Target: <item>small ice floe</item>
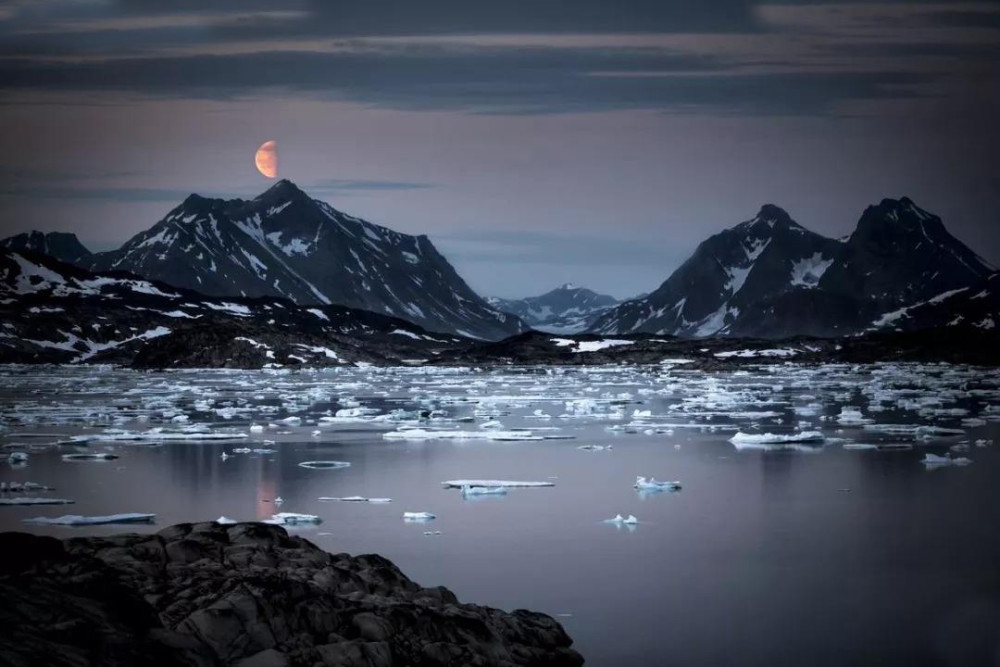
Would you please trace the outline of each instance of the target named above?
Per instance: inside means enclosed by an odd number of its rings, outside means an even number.
[[[264,429],[263,425],[257,424],[252,424],[249,429],[251,433],[261,433],[265,430]]]
[[[252,453],[265,455],[268,454],[274,454],[277,450],[270,448],[255,448],[251,450]]]
[[[616,516],[610,519],[606,519],[602,522],[619,525],[633,526],[638,524],[638,520],[635,516],[630,514],[626,517],[624,517],[620,514],[616,514]]]
[[[388,503],[392,502],[392,498],[367,497],[354,495],[356,496],[338,497],[319,497],[317,500],[327,502],[350,502],[383,503]]]
[[[67,499],[40,497],[5,497],[0,499],[0,506],[17,505],[57,505],[74,504],[75,501]]]
[[[12,465],[16,465],[25,463],[28,461],[29,455],[24,452],[12,452],[8,457],[8,462]]]
[[[203,425],[193,425],[188,427],[172,430],[157,427],[142,431],[132,431],[120,429],[108,429],[101,433],[76,436],[71,437],[71,441],[76,443],[95,442],[112,442],[116,441],[131,442],[197,441],[204,440],[228,440],[243,439],[248,437],[247,433],[219,430],[211,430]]]
[[[23,520],[24,522],[31,523],[53,525],[69,525],[73,526],[130,523],[154,523],[157,514],[147,513],[122,513],[118,514],[99,516],[66,515],[59,517],[37,517]]]
[[[329,461],[309,461],[301,462],[297,465],[300,467],[312,469],[337,469],[349,467],[352,465],[348,462],[327,460]]]
[[[279,506],[284,503],[284,499],[279,496],[278,496],[273,501],[276,506]]]
[[[61,457],[63,461],[105,461],[119,459],[118,455],[109,453],[79,453],[75,454],[65,454]]]
[[[490,418],[478,426],[482,429],[493,430],[502,430],[504,427],[502,423],[498,420],[494,418]]]
[[[878,449],[878,445],[874,444],[866,443],[855,443],[847,442],[842,445],[843,449],[848,450],[873,450]]]
[[[311,432],[311,436],[314,437],[318,437],[320,436],[322,432],[319,430],[314,430]]]
[[[214,521],[214,523],[222,525],[230,525],[238,523],[236,520],[228,518],[223,515]]]
[[[972,460],[965,457],[961,457],[939,456],[931,453],[927,453],[922,460],[923,465],[929,469],[933,469],[950,466],[965,466],[971,464]]]
[[[219,457],[224,461],[231,457],[224,450]]]
[[[506,487],[502,486],[476,486],[464,485],[461,489],[461,493],[466,496],[471,495],[506,495],[508,491]]]
[[[283,512],[284,513],[273,514],[271,519],[263,522],[264,523],[279,525],[316,524],[322,523],[322,518],[316,515]]]
[[[252,450],[249,448],[235,448],[231,451],[235,454],[247,454],[251,453]]]
[[[846,425],[861,425],[874,423],[874,419],[865,418],[860,409],[852,406],[843,406],[839,415],[836,420],[839,424]]]
[[[424,531],[423,535],[428,536],[435,536],[440,535],[443,533],[439,530],[436,530],[432,531]]]
[[[484,431],[444,430],[435,430],[419,428],[407,428],[385,433],[381,436],[387,440],[480,440],[513,441],[542,440],[541,436],[534,435],[530,430],[504,430],[488,429]]]
[[[448,480],[441,483],[446,488],[456,488],[460,489],[466,486],[475,487],[492,487],[525,488],[554,487],[556,483],[548,481],[528,481],[506,480],[474,479],[461,479],[457,480]]]
[[[679,491],[682,487],[680,481],[661,481],[657,480],[653,477],[648,478],[641,476],[637,476],[634,488],[641,491]]]
[[[437,518],[435,514],[428,512],[404,512],[403,517],[404,521],[411,522],[423,522],[433,520]]]
[[[576,448],[583,451],[597,452],[598,451],[610,451],[613,449],[613,445],[581,445]]]

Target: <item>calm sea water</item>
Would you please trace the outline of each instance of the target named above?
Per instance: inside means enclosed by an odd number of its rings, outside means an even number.
[[[157,529],[174,523],[218,518],[265,519],[278,510],[320,515],[322,525],[292,529],[330,551],[384,554],[421,585],[446,585],[466,602],[543,611],[559,617],[590,664],[767,665],[1000,665],[1000,380],[994,372],[943,366],[801,367],[787,365],[716,374],[687,372],[682,365],[642,368],[485,370],[359,369],[319,372],[185,372],[148,374],[108,368],[0,368],[3,446],[29,452],[27,466],[0,465],[0,481],[32,481],[56,487],[45,495],[76,500],[63,507],[0,507],[0,528],[63,536]],[[174,430],[200,426],[250,436],[241,440],[53,445],[76,435],[164,428]],[[406,426],[485,433],[482,424],[492,418],[509,428],[567,439],[392,441],[382,434]],[[440,484],[455,477],[553,481],[553,488],[511,490],[506,497],[467,499]],[[156,512],[156,525],[69,527],[31,525],[24,518],[67,514],[98,515],[118,512]],[[818,429],[828,438],[823,445],[739,450],[727,440],[736,432],[785,434]],[[640,495],[631,487],[638,474],[682,482],[680,492]],[[928,469],[920,461],[926,453],[971,458],[971,465]],[[359,405],[397,418],[318,420]],[[319,502],[319,496],[391,496],[391,504]],[[66,462],[62,454],[88,451],[118,454],[109,462]],[[298,466],[306,460],[348,461],[351,467],[321,471]],[[433,511],[439,518],[426,524],[404,523],[403,511]],[[618,513],[640,519],[633,529],[602,522]],[[275,449],[273,453],[220,455],[242,447]],[[414,422],[418,410],[436,410],[431,421]],[[614,446],[609,452],[577,449],[588,444]]]

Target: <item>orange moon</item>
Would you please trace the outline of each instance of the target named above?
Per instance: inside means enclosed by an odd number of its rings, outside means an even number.
[[[275,140],[268,140],[261,145],[256,151],[254,159],[255,165],[259,172],[266,177],[271,178],[276,178],[278,173],[278,167],[277,146]]]

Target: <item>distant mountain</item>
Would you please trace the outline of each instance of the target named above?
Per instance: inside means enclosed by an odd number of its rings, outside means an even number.
[[[434,334],[402,319],[335,305],[301,306],[283,298],[210,297],[122,272],[96,274],[35,252],[0,250],[0,363],[117,363],[153,367],[259,367],[270,364],[283,366],[364,363],[399,363],[413,359],[428,359],[448,348],[465,345],[472,341],[448,335]]]
[[[536,330],[558,333],[577,333],[583,331],[600,315],[619,302],[613,297],[604,295],[567,283],[540,296],[511,300],[492,297],[487,299],[491,305],[500,310],[515,315]]]
[[[865,210],[854,233],[845,239],[829,239],[803,228],[779,207],[766,204],[754,218],[715,235],[700,244],[693,255],[656,290],[646,297],[626,302],[602,315],[589,330],[606,334],[639,332],[698,337],[715,336],[782,337],[798,335],[831,336],[848,335],[867,330],[884,314],[984,280],[994,269],[946,231],[940,219],[905,199],[887,200]],[[946,326],[944,320],[931,326]]]
[[[49,255],[61,261],[76,265],[88,264],[93,254],[80,243],[75,234],[56,232],[43,233],[38,231],[31,231],[0,240],[0,247],[16,251],[29,251]]]
[[[126,270],[149,279],[215,296],[284,297],[300,304],[336,304],[404,318],[429,330],[493,340],[525,330],[526,326],[516,318],[496,310],[471,290],[426,236],[409,236],[343,213],[325,203],[311,198],[288,180],[282,180],[253,200],[210,199],[192,194],[152,228],[133,237],[118,250],[95,255],[86,267],[96,271]]]

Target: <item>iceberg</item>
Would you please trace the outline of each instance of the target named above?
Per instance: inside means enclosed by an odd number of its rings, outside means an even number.
[[[146,513],[123,513],[101,516],[66,515],[59,517],[37,517],[22,520],[29,523],[52,525],[94,525],[128,523],[151,523],[155,521],[156,514]]]
[[[448,480],[441,483],[446,488],[462,488],[466,486],[473,487],[493,487],[526,488],[554,487],[556,483],[548,481],[527,481],[505,480],[477,479],[461,479],[457,480]]]
[[[354,495],[356,496],[338,497],[319,497],[317,500],[327,502],[357,502],[380,503],[388,503],[392,502],[392,498],[381,498],[375,497],[373,498],[360,496]]]
[[[404,521],[417,522],[429,521],[437,518],[435,514],[428,512],[404,512],[403,517]]]
[[[682,488],[680,481],[659,481],[652,477],[648,478],[641,476],[637,476],[634,488],[641,491],[654,491],[665,490],[676,491]]]

